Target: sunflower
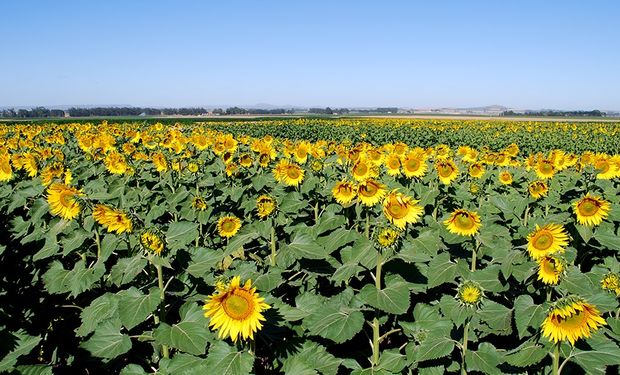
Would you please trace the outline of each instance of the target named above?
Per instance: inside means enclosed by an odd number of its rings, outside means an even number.
[[[244,154],[240,156],[240,159],[239,164],[244,167],[247,168],[251,167],[253,163],[253,160],[250,154]]]
[[[617,295],[615,296],[620,296],[620,276],[616,273],[612,273],[610,272],[603,277],[601,281],[601,285],[602,289],[610,291],[615,293]]]
[[[332,190],[332,194],[334,198],[339,204],[344,205],[348,205],[356,197],[357,193],[357,187],[354,183],[347,181],[338,181]]]
[[[8,181],[12,178],[13,174],[13,173],[10,161],[10,157],[6,154],[1,156],[0,157],[0,181]]]
[[[484,175],[485,169],[483,164],[479,163],[475,163],[471,164],[468,171],[470,176],[474,178],[480,178]]]
[[[403,160],[402,165],[403,171],[406,177],[411,178],[415,177],[418,178],[423,177],[427,171],[428,167],[422,154],[412,152],[407,155],[407,157]]]
[[[551,178],[554,176],[556,169],[552,160],[540,160],[537,164],[535,170],[536,173],[538,177],[539,178],[543,180]]]
[[[614,163],[612,161],[607,155],[600,155],[594,164],[594,166],[597,172],[596,179],[612,179],[618,176],[618,166]]]
[[[376,236],[375,241],[379,248],[387,249],[396,245],[399,239],[401,233],[395,229],[389,228],[382,228],[376,232]]]
[[[401,169],[401,163],[400,156],[396,153],[391,153],[386,157],[385,162],[385,166],[387,170],[387,174],[393,176],[397,176],[401,174],[400,167]]]
[[[388,221],[403,231],[407,224],[417,222],[424,213],[424,208],[417,204],[420,202],[394,190],[386,196],[383,202],[383,211]]]
[[[367,206],[373,206],[381,200],[386,194],[385,185],[381,184],[381,183],[371,179],[359,183],[357,191],[358,198],[361,203]]]
[[[81,191],[63,184],[55,183],[50,185],[47,191],[47,200],[53,214],[61,217],[66,220],[71,220],[77,217],[80,211],[81,207],[79,203],[75,198],[85,195]]]
[[[354,179],[358,181],[363,181],[367,179],[376,177],[378,173],[372,165],[364,157],[360,157],[354,165],[352,169],[352,174]]]
[[[559,252],[561,253],[565,251],[565,248],[568,244],[568,235],[562,225],[558,224],[548,224],[540,228],[537,224],[536,226],[536,230],[527,236],[528,246],[527,246],[529,254],[534,260],[538,260],[545,256]]]
[[[229,238],[235,235],[241,227],[241,223],[240,219],[235,216],[230,215],[222,217],[218,220],[217,227],[219,235],[226,238]]]
[[[237,339],[254,339],[254,333],[262,328],[262,323],[265,319],[261,312],[270,308],[252,286],[251,280],[247,280],[243,286],[241,286],[240,276],[235,276],[228,285],[222,283],[218,283],[216,292],[207,298],[203,307],[204,312],[204,316],[210,318],[209,326],[218,331],[218,338],[224,338],[229,336],[235,343]]]
[[[198,211],[203,211],[207,209],[208,205],[206,199],[200,196],[195,196],[192,200],[192,205],[191,203],[192,208],[193,208]]]
[[[289,186],[297,186],[303,181],[305,171],[297,164],[292,163],[287,166],[283,178],[284,183]]]
[[[168,170],[168,163],[164,155],[160,152],[156,152],[151,155],[151,159],[153,163],[153,164],[158,172],[164,172]]]
[[[574,296],[569,296],[558,301],[551,307],[546,318],[541,325],[542,331],[542,335],[555,343],[567,340],[574,346],[575,342],[580,339],[590,337],[592,331],[596,331],[601,326],[606,324],[605,320],[601,317],[599,312],[596,307],[588,303],[584,299]]]
[[[499,173],[499,179],[500,183],[505,184],[503,185],[508,185],[512,184],[513,180],[512,174],[510,172],[506,171],[503,171]]]
[[[449,218],[444,221],[445,226],[446,225],[449,232],[465,236],[472,236],[477,233],[481,226],[480,216],[475,212],[462,209],[458,209],[451,213]]]
[[[548,285],[555,285],[559,282],[559,278],[563,271],[565,267],[563,262],[560,258],[553,256],[546,255],[542,257],[537,260],[538,266],[538,280],[539,280]]]
[[[459,170],[456,165],[452,160],[447,159],[445,160],[440,160],[436,162],[435,167],[438,173],[439,178],[442,183],[448,185],[458,177]]]
[[[588,192],[585,196],[573,204],[573,209],[577,217],[578,224],[589,226],[595,226],[600,224],[603,219],[607,218],[610,208],[610,203],[597,196],[591,196]]]
[[[483,296],[483,291],[479,284],[473,281],[464,281],[458,288],[456,297],[462,305],[469,306],[477,306],[480,302]]]
[[[530,194],[534,199],[538,199],[542,197],[547,195],[548,189],[548,188],[547,184],[543,181],[534,181],[529,185],[528,189]]]
[[[110,232],[115,232],[119,234],[126,232],[130,234],[133,228],[132,222],[125,212],[102,204],[97,204],[93,210],[93,217],[95,221],[106,228]]]
[[[257,214],[259,218],[263,219],[267,217],[274,212],[277,206],[276,200],[267,195],[262,195],[257,198],[256,202]]]
[[[164,249],[164,243],[161,237],[153,230],[145,230],[140,236],[140,243],[146,251],[152,253],[156,255],[161,255]]]
[[[191,162],[193,163],[188,163],[187,168],[187,170],[191,173],[197,173],[199,169],[199,168],[198,164]]]

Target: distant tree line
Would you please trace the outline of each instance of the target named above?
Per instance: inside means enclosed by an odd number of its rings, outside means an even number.
[[[547,116],[568,117],[604,117],[608,114],[599,110],[585,111],[559,111],[553,110],[531,111],[526,111],[523,113],[518,113],[510,110],[502,112],[502,116],[518,116],[524,114],[530,116],[539,116],[543,117]]]
[[[351,111],[347,108],[335,108],[333,109],[329,107],[325,107],[327,108],[309,108],[308,113],[315,114],[325,114],[329,115],[338,114],[346,114],[350,112]]]
[[[378,107],[380,108],[370,109],[365,109],[357,110],[354,112],[365,113],[397,113],[399,108],[395,107]]]
[[[37,107],[28,110],[26,109],[6,109],[0,111],[0,117],[9,118],[41,118],[60,117],[64,117],[64,111],[57,109],[49,109],[42,107]]]
[[[82,108],[72,107],[67,110],[53,109],[48,109],[44,107],[37,107],[30,109],[6,109],[0,111],[0,117],[5,118],[59,118],[67,116],[72,117],[97,117],[120,116],[196,116],[208,114],[218,115],[251,114],[267,115],[278,114],[290,114],[295,112],[293,110],[281,109],[246,109],[238,107],[230,107],[225,110],[221,108],[217,108],[210,111],[201,107],[173,108],[128,107],[104,107]]]

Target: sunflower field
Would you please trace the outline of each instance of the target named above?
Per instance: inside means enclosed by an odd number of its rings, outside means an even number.
[[[544,123],[528,122],[377,119],[292,119],[288,120],[149,123],[0,123],[0,336],[0,373],[21,374],[404,374],[617,374],[620,370],[620,123]]]

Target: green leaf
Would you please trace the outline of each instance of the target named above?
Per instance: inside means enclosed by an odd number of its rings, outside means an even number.
[[[121,322],[127,329],[131,329],[141,323],[156,309],[160,302],[159,290],[156,288],[152,288],[147,296],[134,287],[127,289],[117,293],[118,299],[118,311]]]
[[[44,365],[20,365],[15,367],[20,375],[54,375],[52,366]]]
[[[483,303],[483,307],[478,311],[478,315],[483,323],[489,327],[492,333],[499,335],[509,335],[512,331],[511,323],[512,321],[512,310],[500,304],[490,300],[485,300]]]
[[[324,259],[328,255],[325,250],[325,248],[317,244],[315,239],[308,234],[307,233],[297,232],[292,241],[281,250],[289,253],[296,259],[306,258],[307,259]]]
[[[407,363],[406,356],[399,353],[397,349],[393,349],[391,350],[386,350],[381,352],[380,357],[379,363],[379,367],[393,373],[399,373],[403,370]]]
[[[418,237],[410,241],[404,242],[402,247],[398,254],[400,258],[409,263],[418,262],[425,262],[430,260],[437,255],[438,250],[442,249],[444,246],[438,231],[430,228],[425,228],[419,233]]]
[[[547,356],[548,350],[545,349],[540,345],[532,341],[527,341],[521,345],[517,348],[513,350],[505,357],[505,361],[509,364],[513,366],[522,367],[527,367],[537,363]]]
[[[217,265],[223,258],[223,250],[215,250],[204,248],[198,248],[190,250],[192,254],[191,259],[187,268],[187,272],[191,275],[197,277],[202,277],[213,272]]]
[[[410,294],[407,282],[399,276],[397,276],[386,279],[386,287],[380,290],[376,289],[375,285],[371,284],[366,284],[359,293],[359,297],[366,303],[385,312],[393,314],[403,314],[408,311],[410,304]]]
[[[254,356],[245,351],[240,352],[223,341],[218,341],[209,348],[209,353],[206,360],[206,366],[211,374],[232,375],[242,375],[249,374],[252,370],[254,362]]]
[[[117,262],[112,268],[110,272],[110,280],[114,285],[119,286],[126,284],[132,281],[139,274],[140,274],[147,264],[147,260],[139,254],[135,256],[130,258],[120,258]]]
[[[495,374],[499,372],[497,365],[501,362],[496,348],[489,343],[483,342],[478,346],[478,350],[475,351],[471,350],[467,350],[465,357],[467,371],[480,371],[489,374]]]
[[[129,364],[123,368],[120,373],[120,375],[147,375],[146,371],[140,366],[136,364]]]
[[[87,341],[82,343],[81,347],[89,351],[94,356],[106,359],[111,359],[116,357],[129,351],[132,346],[131,339],[126,335],[120,333],[118,328],[113,323],[109,322],[99,326],[92,337]]]
[[[303,320],[311,334],[320,336],[324,338],[329,339],[337,343],[342,343],[351,339],[362,329],[364,322],[364,316],[360,311],[343,306],[338,303],[331,303],[323,306]]]
[[[457,268],[456,267],[456,263],[453,263],[450,259],[450,253],[444,252],[435,257],[429,264],[429,267],[427,271],[428,287],[430,288],[449,282],[454,282],[455,277]]]
[[[532,327],[536,330],[538,330],[544,319],[544,309],[542,305],[536,305],[530,295],[521,295],[514,301],[514,318],[519,338],[525,337],[528,333],[528,328]]]
[[[435,337],[433,338],[429,338],[423,341],[418,348],[417,355],[417,361],[420,362],[428,360],[432,360],[445,357],[451,354],[453,350],[455,345],[453,341],[448,337]]]
[[[113,317],[118,315],[118,301],[115,295],[111,293],[107,293],[92,301],[90,305],[83,309],[80,316],[82,322],[80,326],[76,331],[77,335],[83,337],[94,331],[100,323]]]
[[[4,356],[0,362],[0,372],[8,371],[11,370],[21,356],[29,354],[33,348],[37,346],[41,340],[41,337],[34,336],[30,336],[23,333],[19,332],[11,334],[16,337],[17,341],[14,349]]]
[[[302,371],[315,370],[324,375],[336,375],[339,367],[342,361],[331,354],[321,345],[311,341],[307,340],[303,342],[300,348],[296,349],[295,354],[285,359],[283,367],[286,373],[297,374],[297,370]]]
[[[167,361],[164,367],[167,373],[173,375],[200,375],[209,373],[206,359],[182,353],[177,353],[171,360]]]
[[[603,246],[611,250],[615,250],[620,249],[620,235],[614,233],[613,225],[611,224],[609,225],[601,224],[594,234],[594,238]]]
[[[191,222],[185,221],[171,222],[166,233],[166,241],[170,250],[178,250],[183,248],[194,241],[198,235],[198,223]]]
[[[605,342],[598,343],[595,348],[586,351],[578,349],[577,348],[573,354],[572,360],[577,363],[588,373],[594,373],[596,369],[599,372],[604,374],[607,366],[616,365],[620,365],[620,347],[614,342],[610,340],[605,340]]]
[[[201,355],[205,353],[209,333],[203,322],[191,321],[183,321],[171,326],[167,324],[163,323],[153,331],[153,335],[157,342],[158,342],[194,355]]]

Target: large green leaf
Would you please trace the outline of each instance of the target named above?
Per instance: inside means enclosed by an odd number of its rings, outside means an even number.
[[[445,252],[435,257],[429,264],[429,267],[427,271],[428,287],[431,288],[440,285],[444,283],[454,282],[455,277],[457,269],[457,265],[450,260],[450,254]]]
[[[345,306],[341,306],[337,303],[331,303],[326,305],[315,311],[304,320],[305,325],[311,334],[320,336],[331,340],[337,343],[342,343],[351,339],[362,329],[364,322],[364,316],[360,311]]]
[[[29,354],[35,346],[37,346],[41,340],[41,337],[31,336],[20,332],[12,334],[17,340],[15,347],[7,354],[4,357],[0,362],[0,372],[3,372],[11,370],[21,356]]]
[[[118,311],[119,317],[122,323],[127,329],[131,329],[144,321],[156,309],[160,302],[160,294],[159,289],[153,288],[150,290],[148,295],[143,294],[141,291],[134,287],[128,289],[117,293],[118,299]]]
[[[209,333],[204,322],[192,321],[183,321],[177,324],[170,325],[163,323],[156,329],[154,330],[153,335],[157,342],[161,343],[180,350],[190,354],[201,355],[205,353]]]
[[[233,347],[229,346],[225,341],[217,341],[209,348],[209,352],[206,361],[206,366],[209,370],[209,373],[227,375],[242,375],[249,374],[252,370],[254,362],[254,356],[246,351],[238,351]]]
[[[171,222],[166,233],[166,239],[167,245],[170,250],[176,250],[181,249],[185,247],[189,244],[196,240],[196,238],[198,235],[198,223],[191,222],[185,221]]]
[[[453,350],[455,345],[453,340],[448,337],[432,337],[423,341],[418,348],[417,355],[417,361],[420,362],[428,360],[432,360],[445,357],[451,354]]]
[[[359,293],[359,297],[366,303],[385,312],[393,314],[404,314],[409,309],[410,303],[410,294],[408,284],[405,280],[398,276],[394,276],[386,279],[386,286],[378,291],[374,284],[366,284]]]
[[[536,331],[538,330],[544,319],[544,309],[542,305],[536,305],[530,295],[521,295],[514,301],[514,318],[519,338],[525,337],[528,333],[528,328],[532,327]]]
[[[91,338],[81,344],[81,347],[89,351],[93,356],[108,359],[112,359],[129,351],[132,346],[131,339],[126,335],[119,332],[119,328],[115,324],[108,322],[99,326]]]
[[[107,293],[92,301],[90,305],[83,309],[80,316],[82,322],[80,326],[76,331],[77,335],[83,337],[94,331],[100,323],[113,317],[118,315],[118,298],[113,294]]]

